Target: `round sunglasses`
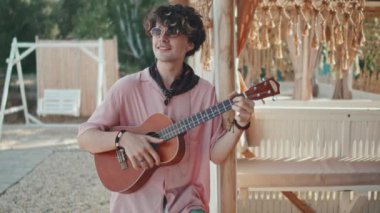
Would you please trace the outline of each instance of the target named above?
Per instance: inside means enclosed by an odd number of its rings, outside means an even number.
[[[174,38],[179,36],[180,34],[180,33],[179,29],[172,27],[165,28],[163,29],[159,27],[153,27],[150,31],[151,36],[156,37],[162,37],[160,36],[165,35],[169,37],[170,38]]]

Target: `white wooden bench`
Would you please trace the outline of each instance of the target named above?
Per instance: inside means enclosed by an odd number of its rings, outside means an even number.
[[[275,103],[264,106],[256,105],[254,140],[247,142],[260,145],[249,149],[257,156],[252,159],[237,159],[237,183],[240,190],[240,198],[244,200],[248,197],[256,196],[254,192],[278,192],[291,191],[295,192],[304,191],[337,191],[341,192],[356,191],[358,195],[368,195],[369,191],[380,191],[380,102],[362,101],[279,101]],[[339,212],[349,212],[356,205],[348,195],[348,199],[340,199]],[[263,209],[259,210],[255,211],[268,211]],[[276,211],[286,212],[280,209]],[[265,195],[263,200],[268,199]],[[357,201],[360,196],[355,197]]]
[[[80,96],[81,92],[80,89],[44,89],[43,97],[38,100],[37,114],[42,116],[51,115],[67,115],[79,117],[80,113]]]

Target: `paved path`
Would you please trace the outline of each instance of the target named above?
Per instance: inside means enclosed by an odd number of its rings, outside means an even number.
[[[5,192],[8,188],[20,181],[23,177],[32,171],[36,166],[54,152],[52,151],[58,149],[61,147],[67,148],[72,147],[77,148],[76,140],[76,136],[78,125],[69,125],[65,126],[57,125],[46,126],[28,125],[21,124],[19,125],[5,125],[3,128],[2,138],[0,140],[0,195]]]

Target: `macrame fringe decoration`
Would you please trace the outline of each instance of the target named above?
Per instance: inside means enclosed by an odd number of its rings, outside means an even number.
[[[335,28],[336,40],[336,44],[338,45],[342,45],[344,43],[343,32],[343,25],[339,19],[339,17],[337,15],[338,12],[340,14],[342,14],[344,7],[344,3],[342,2],[338,2],[336,8],[337,8],[336,10],[337,12],[335,15],[336,21],[337,23]]]
[[[358,41],[358,43],[360,46],[364,45],[365,40],[366,41],[364,33],[364,7],[360,6],[358,10],[359,10],[358,24],[356,25],[359,25],[360,29]]]
[[[312,37],[311,46],[314,49],[318,49],[319,47],[319,37],[317,32],[318,26],[318,18],[320,14],[320,12],[317,8],[313,8],[313,14],[312,18],[314,26],[314,32]]]
[[[322,14],[324,14],[328,13],[329,3],[329,1],[325,0],[323,0],[320,7],[321,21],[321,32],[320,30],[321,38],[321,43],[324,44],[328,42],[326,33],[328,28],[327,27],[327,19],[324,18]]]
[[[349,67],[348,63],[349,59],[348,42],[348,29],[349,25],[350,15],[348,12],[344,12],[343,17],[343,28],[342,32],[344,35],[343,41],[344,39],[343,48],[343,68],[344,70],[348,70]]]
[[[282,26],[282,20],[284,11],[284,7],[280,6],[277,7],[278,15],[278,22],[277,22],[278,24],[277,31],[275,35],[274,45],[278,45],[282,44],[282,30],[281,32]]]
[[[327,22],[324,18],[321,22],[321,43],[325,43],[327,42],[326,33],[327,28],[326,27],[326,22]]]
[[[329,11],[331,19],[331,23],[329,32],[328,44],[330,51],[329,60],[329,64],[334,65],[336,64],[335,57],[336,48],[336,44],[335,42],[336,40],[334,31],[335,27],[336,19],[336,11],[332,9],[332,10]]]
[[[309,15],[307,16],[310,17],[311,11],[312,9],[311,4],[312,4],[310,0],[304,0],[304,4],[303,5],[302,10],[299,11],[300,15],[302,18],[303,24],[304,22],[304,27],[302,32],[302,36],[309,36],[309,33],[311,29],[311,26],[305,14],[305,13]]]
[[[300,56],[302,38],[308,36],[311,48],[318,49],[323,45],[327,47],[327,61],[332,66],[339,66],[338,69],[344,70],[348,69],[358,50],[365,43],[365,38],[363,30],[364,20],[364,5],[363,0],[340,0],[336,1],[326,0],[315,1],[311,0],[262,0],[258,5],[254,13],[251,28],[248,37],[247,47],[253,49],[263,57],[271,58],[267,60],[260,60],[260,67],[264,67],[267,69],[275,63],[277,59],[284,59],[283,49],[285,44],[284,39],[290,36],[293,41],[295,55]]]
[[[289,18],[286,32],[288,33],[286,34],[290,36],[293,35],[294,31],[293,33],[293,26],[294,28],[293,24],[294,25],[293,21]]]
[[[263,34],[262,49],[266,49],[270,48],[269,36],[270,26],[270,21],[271,23],[270,17],[271,19],[269,10],[270,8],[269,6],[265,6],[264,8],[263,6],[263,17],[265,17],[264,22],[263,29]]]
[[[212,28],[212,20],[210,17],[210,13],[212,4],[212,0],[206,0],[204,1],[197,1],[195,5],[194,6],[198,12],[199,12],[202,17],[205,29],[206,34],[206,38],[204,43],[202,45],[201,57],[201,61],[204,70],[211,70],[211,52],[212,46],[211,42]]]
[[[297,4],[295,5],[296,17],[296,21],[294,25],[295,25],[295,32],[293,37],[293,41],[295,46],[295,55],[298,57],[300,54],[300,47],[301,41],[299,37],[299,28],[300,22],[301,10],[301,6]]]
[[[284,12],[284,7],[280,6],[277,7],[278,15],[278,24],[277,31],[275,35],[275,37],[274,44],[276,49],[275,50],[275,58],[278,59],[283,59],[282,39],[282,30],[281,32],[282,26],[282,20]]]
[[[334,29],[336,36],[336,45],[342,45],[344,43],[343,32],[343,25],[338,21],[336,22],[338,23],[337,26],[336,25]]]
[[[338,45],[342,45],[344,43],[343,32],[343,28],[342,24],[338,24],[340,25],[336,26],[334,32],[335,30],[336,38],[336,44]]]
[[[252,48],[253,49],[261,49],[260,38],[259,39],[260,24],[258,20],[256,13],[253,18],[251,29],[248,35],[248,43]]]
[[[356,16],[359,16],[359,12],[356,11],[358,11],[359,3],[357,2],[352,2],[351,5],[351,12],[349,22],[351,26],[350,31],[351,29],[353,37],[351,40],[351,48],[355,49],[355,51],[358,51],[359,49],[360,44],[358,42],[358,36],[359,38],[358,31],[359,33],[358,26],[360,26],[361,25],[352,20],[356,20],[360,19]]]

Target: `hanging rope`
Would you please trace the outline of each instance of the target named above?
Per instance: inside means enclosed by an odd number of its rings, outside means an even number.
[[[258,50],[263,50],[274,49],[265,53],[274,53],[269,57],[273,60],[283,59],[283,45],[287,36],[292,36],[295,47],[295,53],[297,57],[300,53],[300,49],[302,37],[311,35],[311,48],[318,49],[323,45],[326,45],[328,49],[328,63],[332,66],[337,66],[338,71],[347,70],[359,49],[365,41],[363,29],[364,17],[364,2],[360,0],[353,1],[349,0],[330,1],[326,0],[319,1],[305,0],[301,1],[291,0],[265,0],[260,2],[256,10],[253,17],[247,43],[248,47]],[[264,67],[263,63],[260,67]],[[265,62],[266,66],[269,63]]]

